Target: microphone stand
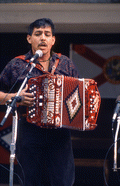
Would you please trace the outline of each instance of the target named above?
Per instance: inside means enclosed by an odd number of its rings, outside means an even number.
[[[10,148],[10,153],[11,151],[10,156],[10,167],[9,182],[9,186],[13,186],[13,179],[14,165],[15,155],[16,145],[17,133],[18,119],[17,109],[15,105],[15,110],[13,112],[13,116],[12,131],[12,138]]]
[[[10,147],[10,169],[9,182],[9,186],[13,186],[13,180],[14,164],[15,154],[16,146],[17,132],[18,120],[18,116],[17,111],[16,102],[20,102],[20,96],[19,96],[28,79],[30,78],[30,75],[33,69],[36,65],[35,63],[31,63],[31,67],[21,86],[16,95],[12,101],[8,106],[6,113],[1,123],[0,122],[0,126],[3,126],[7,118],[12,110],[13,110],[13,117],[12,132],[12,141]]]
[[[120,109],[119,107],[119,109],[117,119],[117,126],[115,134],[114,143],[114,160],[113,167],[113,171],[116,171],[120,168],[117,168],[117,145],[118,135],[120,127],[120,111],[119,113]]]

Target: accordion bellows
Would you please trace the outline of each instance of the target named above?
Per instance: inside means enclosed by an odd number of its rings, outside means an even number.
[[[32,107],[28,107],[27,110],[27,121],[41,127],[50,128],[62,128],[60,127],[66,128],[84,131],[87,130],[91,130],[95,129],[97,125],[96,123],[100,106],[101,101],[100,94],[97,87],[97,83],[92,79],[80,79],[71,77],[67,77],[62,75],[51,75],[47,74],[45,75],[29,79],[28,84],[29,88],[29,92],[33,93],[35,98],[34,104]]]

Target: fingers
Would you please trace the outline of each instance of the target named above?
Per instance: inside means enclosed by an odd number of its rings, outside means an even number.
[[[26,84],[25,88],[21,91],[25,91],[25,93],[28,89],[28,84]]]
[[[32,98],[26,95],[25,97],[24,95],[24,100],[22,102],[23,105],[26,106],[32,106],[34,102],[34,98]]]
[[[32,106],[34,102],[34,98],[32,96],[31,98],[31,94],[29,97],[29,93],[24,94],[26,95],[22,95],[22,102],[21,100],[20,105],[27,106]]]
[[[25,88],[22,90],[20,96],[22,97],[22,101],[21,101],[20,105],[27,106],[32,106],[34,102],[34,98],[32,93],[26,92],[28,89],[28,84],[26,84]]]

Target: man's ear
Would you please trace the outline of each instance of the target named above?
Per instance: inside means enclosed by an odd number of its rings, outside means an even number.
[[[29,35],[27,35],[27,40],[30,45],[31,43],[31,36]]]
[[[56,40],[55,36],[53,36],[52,39],[52,47],[54,45]]]

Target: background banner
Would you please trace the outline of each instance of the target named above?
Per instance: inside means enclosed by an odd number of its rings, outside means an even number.
[[[75,63],[78,70],[81,78],[91,78],[95,80],[98,84],[98,88],[100,92],[101,98],[116,98],[120,93],[120,45],[118,44],[91,44],[85,45],[75,44],[71,44],[70,49],[70,57],[74,62]]]

